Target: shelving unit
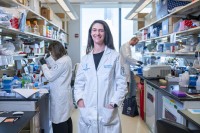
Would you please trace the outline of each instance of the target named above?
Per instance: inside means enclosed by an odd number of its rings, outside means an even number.
[[[190,14],[199,14],[200,4],[200,0],[196,0],[184,6],[178,7],[172,12],[159,19],[158,19],[143,27],[139,29],[138,30],[135,34],[141,35],[142,36],[141,39],[146,39],[144,40],[140,40],[139,43],[141,43],[147,46],[148,45],[152,43],[157,43],[161,41],[166,42],[170,41],[170,43],[173,39],[172,35],[173,36],[177,38],[175,39],[178,40],[178,36],[180,41],[180,37],[183,38],[186,36],[191,35],[195,35],[195,36],[200,33],[200,26],[181,31],[175,32],[174,31],[174,23],[176,23],[179,18],[183,18]],[[150,26],[152,26],[163,23],[163,21],[168,20],[167,24],[168,23],[167,27],[168,31],[168,33],[167,35],[165,31],[165,34],[160,36],[156,37],[151,36],[153,37],[148,38],[149,36],[147,37],[148,32],[150,29],[148,28],[153,28]],[[194,56],[194,52],[180,52],[176,51],[175,53],[173,52],[168,53],[162,52],[161,53],[157,52],[150,52],[144,54],[153,55],[161,55],[161,54],[165,56],[165,55],[174,56]],[[155,40],[159,40],[157,41],[155,42]],[[157,36],[158,33],[156,33]],[[164,39],[165,39],[167,40],[163,40]],[[154,4],[156,4],[155,2]],[[160,32],[159,34],[160,35]]]
[[[189,14],[187,12],[192,9],[199,8],[200,8],[200,1],[199,0],[195,0],[197,1],[194,1],[190,3],[185,6],[180,7],[180,8],[175,11],[171,13],[170,13],[162,18],[161,18],[150,24],[138,30],[139,31],[146,29],[152,25],[158,23],[159,23],[168,18],[174,16],[184,15]]]
[[[30,32],[24,31],[20,31],[20,29],[10,28],[12,27],[5,26],[2,24],[0,24],[0,35],[1,37],[6,36],[13,37],[11,38],[19,37],[28,40],[32,39],[38,42],[43,41],[47,43],[47,42],[56,41],[66,45],[67,44],[68,33],[61,27],[55,24],[51,21],[39,14],[35,11],[24,5],[19,3],[15,0],[1,0],[0,3],[1,6],[4,7],[9,8],[13,8],[17,10],[19,9],[23,9],[27,12],[26,21],[28,20],[32,21],[34,20],[41,21],[42,19],[42,25],[47,26],[51,26],[52,30],[53,29],[51,34],[52,36],[45,36],[46,34],[44,30],[41,34],[41,35]],[[13,55],[13,59],[16,60],[20,60],[24,58],[27,58],[27,56],[23,55]],[[43,51],[42,53],[34,53],[35,56],[42,56],[44,55]],[[56,36],[57,37],[53,36],[53,32]],[[45,30],[46,28],[46,27],[42,29]],[[54,37],[57,39],[52,38]],[[18,21],[20,21],[19,19]]]
[[[22,8],[26,10],[29,16],[33,16],[30,18],[38,19],[46,21],[47,25],[54,26],[52,27],[56,29],[56,30],[65,34],[68,35],[63,29],[52,22],[48,20],[44,17],[34,11],[28,7],[25,7],[27,6],[21,4],[14,0],[9,0],[5,1],[0,1],[0,4],[3,6],[7,7],[11,7]],[[3,30],[1,34],[2,35],[8,35],[7,33],[14,35],[14,34],[19,35],[28,36],[36,38],[41,40],[50,41],[57,41],[62,42],[59,40],[55,39],[42,36],[32,33],[28,32],[22,32],[17,29],[12,28],[8,28],[2,25],[0,25],[0,28],[4,29]],[[26,18],[30,19],[29,17]],[[65,43],[67,43],[66,40]]]
[[[161,23],[163,21],[167,19],[176,17],[180,17],[184,15],[185,17],[187,14],[191,14],[193,12],[197,12],[198,9],[199,11],[200,5],[200,0],[195,0],[197,1],[194,1],[184,6],[177,8],[176,11],[173,12],[168,14],[165,16],[151,23],[144,27],[139,29],[135,34],[136,34],[143,31],[144,30],[146,30],[151,26],[155,24]],[[182,35],[188,35],[195,34],[199,32],[200,32],[200,27],[194,27],[196,28],[192,28],[187,30],[176,32],[168,31],[170,32],[169,34],[157,37],[150,38],[145,40],[141,40],[140,42],[142,42],[156,40],[166,37],[169,37],[173,32],[173,34]]]
[[[162,55],[169,56],[194,56],[194,53],[192,52],[181,52],[183,53],[179,52],[166,52],[168,53],[164,52],[147,52],[144,54],[149,55],[160,55],[164,56]]]

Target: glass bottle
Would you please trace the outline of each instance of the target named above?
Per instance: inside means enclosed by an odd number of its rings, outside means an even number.
[[[17,73],[17,77],[21,78],[22,76],[20,70],[18,70]]]

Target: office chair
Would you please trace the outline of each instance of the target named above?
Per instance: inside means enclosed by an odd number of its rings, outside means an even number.
[[[157,120],[156,123],[157,129],[157,133],[193,133],[190,129],[183,125],[176,122],[165,119],[160,119],[162,120]]]

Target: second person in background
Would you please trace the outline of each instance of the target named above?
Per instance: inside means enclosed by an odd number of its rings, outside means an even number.
[[[121,46],[120,51],[120,61],[121,65],[125,68],[124,69],[126,76],[126,78],[127,86],[129,94],[128,93],[129,97],[135,96],[134,95],[136,94],[132,94],[135,92],[131,89],[136,89],[136,83],[133,77],[131,77],[130,77],[130,73],[131,69],[130,70],[130,65],[135,66],[136,64],[140,65],[144,64],[140,61],[139,61],[132,57],[131,47],[133,47],[138,44],[139,39],[136,37],[132,37],[131,40]],[[130,81],[132,80],[133,84],[132,88],[131,86],[130,88]],[[131,79],[129,78],[131,78],[133,79]]]
[[[42,65],[42,70],[50,85],[50,120],[52,121],[53,133],[72,133],[72,128],[73,130],[71,116],[73,105],[71,87],[72,67],[72,63],[71,58],[67,55],[67,52],[62,44],[57,42],[54,42],[49,45],[48,49],[51,55],[51,56],[46,59],[46,61],[43,57],[40,61]],[[47,61],[48,63],[45,62]]]
[[[95,20],[89,28],[87,49],[86,54],[82,59],[76,76],[74,88],[75,97],[78,107],[80,111],[79,126],[79,130],[78,128],[79,133],[120,133],[122,132],[121,128],[121,124],[118,112],[118,107],[124,99],[127,92],[126,85],[125,75],[123,70],[119,61],[119,53],[115,51],[113,42],[113,38],[109,27],[105,21],[99,20]]]

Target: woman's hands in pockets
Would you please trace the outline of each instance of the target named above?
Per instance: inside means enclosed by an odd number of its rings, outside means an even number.
[[[77,102],[78,107],[80,108],[84,108],[85,106],[84,101],[85,100],[81,99]]]

